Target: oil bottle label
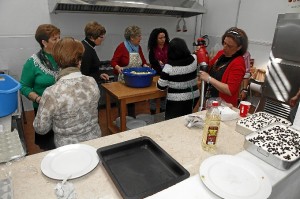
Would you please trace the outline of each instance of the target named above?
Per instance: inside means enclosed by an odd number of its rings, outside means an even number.
[[[218,131],[218,126],[209,126],[207,136],[206,144],[209,145],[214,145],[216,144],[216,140]]]

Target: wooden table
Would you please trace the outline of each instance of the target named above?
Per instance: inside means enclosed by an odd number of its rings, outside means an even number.
[[[142,88],[134,88],[126,86],[124,83],[120,82],[114,82],[102,84],[103,87],[106,92],[106,110],[107,122],[107,126],[110,132],[115,133],[122,131],[121,132],[126,130],[126,122],[127,104],[132,103],[138,102],[150,99],[155,99],[156,97],[159,102],[158,98],[165,97],[166,95],[166,91],[160,91],[156,86],[156,81],[157,83],[159,77],[157,76],[153,78],[153,81],[150,87]],[[111,97],[112,97],[118,100],[120,105],[120,130],[115,124],[114,126],[113,121],[111,117]]]

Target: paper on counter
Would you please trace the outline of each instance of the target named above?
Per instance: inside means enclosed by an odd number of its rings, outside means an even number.
[[[239,118],[239,114],[240,113],[236,112],[228,107],[219,106],[218,109],[220,110],[221,114],[221,121],[227,121],[234,120]]]
[[[210,191],[202,182],[198,174],[189,178],[170,187],[164,190],[146,198],[147,199],[171,199],[169,198],[176,199],[180,199],[184,198],[193,199],[220,199],[220,197],[219,197]]]
[[[66,182],[63,181],[62,183],[58,183],[55,188],[55,193],[57,197],[57,199],[76,199],[76,195],[75,191],[74,186],[72,183]]]

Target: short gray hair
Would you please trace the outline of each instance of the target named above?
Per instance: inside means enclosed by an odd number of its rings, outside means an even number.
[[[130,37],[134,37],[139,36],[141,35],[141,31],[140,27],[133,25],[134,26],[130,26],[125,29],[124,36],[126,40],[130,40]]]

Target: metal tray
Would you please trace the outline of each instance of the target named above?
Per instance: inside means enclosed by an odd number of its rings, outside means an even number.
[[[237,121],[235,131],[241,134],[246,135],[247,135],[255,131],[257,131],[271,124],[276,123],[281,123],[287,126],[291,126],[291,122],[285,119],[266,112],[257,112],[245,118],[243,118]]]
[[[299,148],[300,133],[290,127],[284,125],[280,123],[275,123],[250,134],[245,137],[244,148],[251,153],[264,161],[277,168],[281,170],[285,170],[289,169],[292,165],[300,159],[300,153],[299,155],[300,146]],[[278,149],[283,153],[281,156],[272,151],[268,152],[268,149],[272,148],[275,144],[282,146],[288,146],[290,149]],[[275,128],[280,128],[282,131],[275,133],[279,136],[273,135],[268,135],[267,137],[263,138],[260,136],[264,135],[264,132]],[[298,149],[294,150],[296,147],[287,142],[292,138],[286,136],[293,134],[294,141],[298,142],[298,145],[296,145]],[[284,152],[293,152],[294,156],[289,160],[282,157],[282,155],[288,155]],[[260,140],[259,143],[253,143],[253,138],[257,138]],[[278,134],[282,134],[286,137],[283,138]],[[270,143],[270,145],[267,144]]]
[[[0,163],[5,162],[6,162],[19,158],[23,157],[27,154],[26,153],[23,147],[18,133],[16,129],[13,130],[15,131],[9,132],[11,131],[7,131],[0,133]]]
[[[97,153],[101,160],[104,167],[112,179],[115,185],[124,199],[134,199],[143,198],[158,192],[171,186],[189,177],[190,175],[188,171],[177,162],[149,137],[144,136],[139,138],[127,141],[117,144],[97,149]]]

